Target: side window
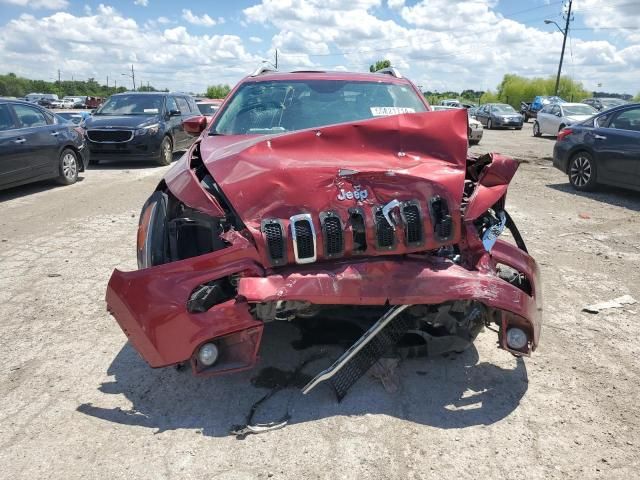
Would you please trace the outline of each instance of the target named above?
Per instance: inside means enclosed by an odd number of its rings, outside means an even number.
[[[176,97],[176,100],[180,111],[182,115],[189,115],[191,112],[188,104],[185,98],[183,97]]]
[[[634,109],[630,109],[619,113],[613,117],[608,127],[617,129],[633,131],[640,131],[640,108],[636,108]]]
[[[555,105],[551,107],[551,109],[550,113],[554,115],[558,115],[558,114],[560,110],[558,106],[556,105]]]
[[[0,131],[4,131],[13,129],[17,128],[10,109],[8,104],[0,104]]]
[[[167,97],[166,98],[166,109],[167,113],[168,113],[174,110],[178,110],[178,107],[174,98],[169,96]]]
[[[188,103],[191,111],[193,113],[200,114],[200,112],[195,101],[192,97],[188,97],[187,100]]]
[[[544,113],[546,114],[551,113],[551,106],[547,105],[548,106],[544,106],[540,111],[540,113]]]
[[[19,122],[23,128],[28,128],[32,127],[45,126],[47,125],[47,121],[44,114],[38,109],[28,106],[20,104],[14,104],[13,107],[14,111]]]

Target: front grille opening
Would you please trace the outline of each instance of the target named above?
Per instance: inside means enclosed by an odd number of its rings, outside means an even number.
[[[169,238],[170,254],[173,261],[186,259],[216,251],[224,248],[229,245],[219,237],[222,232],[222,226],[216,221],[201,220],[197,218],[185,217],[173,219],[169,223]]]
[[[353,240],[353,244],[352,251],[355,253],[362,253],[367,250],[366,227],[363,213],[358,210],[350,212],[350,222],[352,230]]]
[[[445,241],[451,238],[453,231],[453,225],[452,220],[446,200],[439,196],[433,197],[430,202],[430,208],[434,230],[434,235],[438,241]]]
[[[420,245],[423,241],[423,231],[421,214],[418,205],[411,203],[404,205],[402,210],[405,226],[405,233],[406,243],[409,245]]]
[[[88,130],[87,135],[89,139],[94,142],[103,142],[110,143],[127,142],[132,139],[133,135],[133,130]]]
[[[297,249],[297,255],[298,259],[304,259],[313,258],[315,254],[313,231],[309,220],[296,220],[294,224]]]
[[[344,241],[342,224],[339,217],[332,213],[321,215],[323,234],[325,249],[325,253],[327,257],[333,257],[341,255],[344,249]]]
[[[286,262],[285,253],[285,242],[282,225],[276,220],[265,220],[262,225],[262,230],[265,238],[268,254],[272,262],[277,265],[284,263]]]
[[[392,226],[389,224],[384,216],[381,208],[377,208],[375,212],[376,239],[377,247],[380,249],[393,249],[395,242],[395,232]]]
[[[523,273],[505,264],[497,263],[496,268],[499,278],[506,281],[524,292],[528,295],[532,297],[532,288],[531,283],[527,276]]]
[[[191,313],[200,313],[205,312],[214,306],[224,302],[233,298],[237,295],[237,289],[232,283],[229,276],[224,278],[202,284],[197,287],[193,290],[187,303],[187,310]]]

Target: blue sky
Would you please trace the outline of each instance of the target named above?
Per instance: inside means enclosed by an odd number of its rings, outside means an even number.
[[[387,58],[423,88],[431,90],[494,89],[506,72],[530,76],[548,76],[556,72],[562,39],[555,26],[543,24],[546,18],[562,23],[562,10],[567,2],[552,0],[257,0],[220,1],[118,0],[87,1],[67,0],[0,0],[0,70],[46,80],[55,79],[59,68],[64,79],[94,77],[101,81],[128,82],[124,74],[133,62],[139,80],[157,87],[199,92],[212,83],[234,83],[265,60],[272,61],[277,48],[282,69],[319,69],[364,70],[376,59]],[[575,18],[567,48],[564,72],[583,82],[586,88],[636,94],[640,89],[640,0],[574,0]]]

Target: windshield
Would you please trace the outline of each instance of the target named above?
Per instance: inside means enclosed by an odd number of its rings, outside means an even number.
[[[629,103],[621,99],[603,99],[602,101],[601,99],[601,103],[605,108],[609,108],[626,104]]]
[[[304,80],[302,81],[277,81],[250,83],[245,83],[235,94],[212,128],[210,134],[236,135],[241,134],[265,134],[292,131],[332,124],[350,122],[382,116],[406,113],[424,112],[428,109],[410,85],[375,82],[363,82],[340,80]]]
[[[110,97],[100,108],[96,113],[98,115],[151,115],[161,113],[163,104],[163,96],[159,95],[118,95]]]
[[[564,115],[567,116],[588,115],[592,115],[596,113],[596,110],[590,106],[586,105],[576,105],[572,106],[563,106]]]
[[[61,117],[67,121],[70,121],[75,124],[80,124],[82,120],[82,116],[80,114],[67,112],[56,113],[60,117]]]
[[[216,104],[210,103],[197,103],[198,108],[201,114],[206,115],[212,115],[218,110],[220,106]]]
[[[516,112],[512,106],[507,104],[497,104],[493,106],[493,110],[497,113],[505,113],[507,114],[516,113]]]

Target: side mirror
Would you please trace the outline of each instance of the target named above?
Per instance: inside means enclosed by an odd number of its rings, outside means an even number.
[[[176,116],[180,116],[181,114],[182,113],[178,110],[170,110],[169,112],[169,116],[171,117]]]
[[[182,122],[183,128],[186,133],[192,136],[198,136],[206,129],[207,125],[207,118],[204,116],[197,116],[188,119]]]

